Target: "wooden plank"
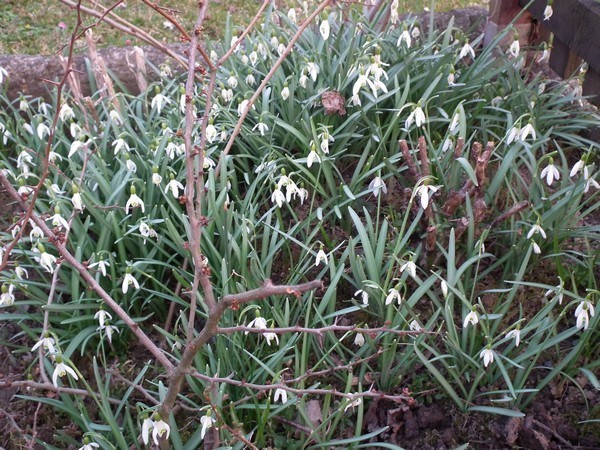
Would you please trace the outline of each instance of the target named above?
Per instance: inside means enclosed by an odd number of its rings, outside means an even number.
[[[600,3],[595,0],[565,0],[555,1],[553,5],[554,14],[548,21],[543,21],[543,12],[547,5],[547,0],[536,0],[529,9],[531,13],[541,24],[555,34],[555,39],[558,38],[576,54],[588,62],[589,66],[597,72],[600,72]],[[520,4],[524,6],[529,2],[525,0],[520,0]]]
[[[583,95],[591,95],[589,101],[593,104],[600,108],[600,73],[590,68],[586,74],[585,79],[583,85]]]
[[[553,42],[552,50],[550,54],[549,66],[561,77],[564,79],[571,77],[575,72],[579,70],[579,67],[583,60],[570,50],[569,46],[556,36],[555,35]]]

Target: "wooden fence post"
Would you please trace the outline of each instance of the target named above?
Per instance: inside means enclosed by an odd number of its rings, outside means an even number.
[[[519,4],[519,0],[491,0],[489,7],[489,15],[488,22],[485,29],[484,40],[484,45],[489,45],[497,35],[504,29],[523,11]],[[519,34],[519,39],[521,43],[525,45],[529,42],[529,37],[531,33],[531,16],[529,12],[525,11],[515,22],[513,25],[517,30]],[[507,36],[507,41],[512,41],[513,36]]]

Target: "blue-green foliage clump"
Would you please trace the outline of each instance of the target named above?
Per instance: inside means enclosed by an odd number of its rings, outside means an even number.
[[[291,388],[331,387],[347,393],[375,390],[395,393],[414,382],[415,370],[462,408],[518,416],[537,391],[563,372],[574,374],[580,367],[591,380],[598,364],[598,316],[592,312],[598,297],[596,284],[598,227],[581,225],[597,208],[596,144],[577,134],[598,122],[598,117],[584,110],[566,82],[543,88],[543,80],[529,76],[524,54],[512,55],[499,45],[482,48],[450,24],[446,29],[426,31],[412,20],[379,31],[376,22],[342,19],[338,10],[328,16],[331,32],[325,40],[317,24],[306,31],[256,101],[227,155],[223,150],[248,100],[297,30],[296,24],[272,11],[220,69],[205,137],[205,225],[201,243],[218,297],[255,288],[268,278],[291,284],[321,277],[326,288],[297,298],[268,298],[225,313],[221,327],[247,324],[260,315],[269,327],[325,327],[337,323],[431,333],[408,336],[391,333],[287,333],[267,340],[264,335],[237,333],[217,335],[196,357],[196,370],[265,385],[298,378]],[[164,350],[177,359],[184,341],[193,271],[189,250],[189,224],[185,210],[186,163],[183,136],[184,80],[165,76],[144,94],[79,104],[66,96],[54,134],[48,171],[35,204],[35,212],[60,229],[57,213],[70,223],[66,247],[91,269],[98,283],[147,331],[164,342]],[[61,264],[51,303],[47,305],[54,261],[45,268],[37,261],[43,252],[57,256],[53,243],[18,216],[1,241],[5,248],[22,232],[2,276],[6,295],[0,319],[16,322],[33,343],[41,337],[45,313],[59,353],[83,371],[94,372],[99,396],[123,398],[120,407],[104,402],[96,415],[88,413],[81,402],[62,399],[59,407],[104,448],[125,448],[137,442],[141,413],[153,406],[104,371],[115,361],[126,361],[133,337],[115,314],[100,328],[97,313],[105,308],[101,299],[66,261]],[[220,421],[238,429],[257,446],[289,446],[295,429],[273,421],[279,415],[313,429],[313,435],[298,438],[298,448],[354,433],[361,442],[364,402],[349,409],[350,401],[332,395],[290,396],[285,404],[274,403],[272,393],[190,379],[191,388],[180,401],[203,412],[170,422],[173,443],[187,439],[190,448],[200,442],[199,419],[210,407],[218,408],[221,438],[237,448],[244,447]],[[1,113],[5,175],[27,197],[40,179],[54,108],[37,99],[21,100]],[[150,363],[132,374],[159,401],[165,393],[159,369]],[[307,403],[318,399],[323,419],[317,426],[310,422]],[[204,85],[197,84],[194,100],[197,117],[204,115]],[[217,58],[228,49],[234,33],[229,30],[224,44],[212,48]],[[537,375],[540,355],[555,365]],[[194,126],[194,146],[202,144],[200,120]],[[16,263],[28,270],[29,278],[17,278]],[[170,307],[174,312],[174,326],[164,329]],[[323,378],[307,376],[307,370],[327,372]],[[584,304],[588,322],[574,313]],[[200,293],[199,321],[206,317]],[[87,352],[98,354],[93,369]],[[45,367],[51,373],[54,363],[46,356]],[[126,424],[118,439],[116,422]],[[559,174],[548,179],[548,165]]]

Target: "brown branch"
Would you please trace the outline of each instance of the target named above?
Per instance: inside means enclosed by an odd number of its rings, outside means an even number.
[[[88,396],[92,395],[100,397],[100,395],[96,393],[91,393],[87,390],[64,387],[58,387],[51,383],[40,383],[28,380],[14,381],[4,381],[0,380],[0,387],[5,387],[7,388],[13,386],[21,388],[41,390],[83,396]],[[123,402],[121,400],[108,397],[107,399],[111,404],[119,405]]]

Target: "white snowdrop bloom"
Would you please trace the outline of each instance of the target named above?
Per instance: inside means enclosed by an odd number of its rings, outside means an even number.
[[[515,346],[517,347],[520,345],[521,335],[521,330],[517,328],[510,331],[506,333],[506,337],[509,338],[513,338],[515,342]]]
[[[83,131],[81,127],[75,122],[71,122],[70,126],[69,127],[70,133],[73,139],[78,140],[79,140],[82,135],[83,135]]]
[[[417,320],[412,320],[409,325],[409,329],[412,331],[417,331],[415,332],[423,331],[423,329],[420,325]]]
[[[216,128],[210,121],[206,128],[205,134],[206,138],[207,141],[212,144],[216,138],[218,133]]]
[[[593,186],[596,189],[600,189],[600,184],[593,178],[595,177],[589,177],[586,181],[584,188],[584,193],[588,193],[589,189]]]
[[[536,133],[535,128],[534,128],[532,123],[528,121],[528,124],[520,130],[519,137],[519,141],[523,142],[531,135],[532,139],[535,140],[537,136]]]
[[[275,403],[280,400],[281,400],[282,405],[283,404],[287,403],[287,399],[288,399],[286,390],[279,388],[277,388],[274,393],[273,398],[273,402]]]
[[[537,243],[533,240],[531,240],[531,245],[535,254],[541,254],[541,249]]]
[[[288,11],[287,16],[290,21],[294,23],[298,22],[297,21],[297,17],[295,8],[290,8]]]
[[[269,129],[268,125],[267,125],[261,120],[253,127],[252,131],[258,129],[259,132],[261,136],[264,136],[265,134]]]
[[[15,273],[18,279],[21,280],[26,279],[29,277],[27,269],[26,269],[19,265],[18,261],[16,264],[15,262]],[[0,262],[2,260],[1,256],[0,258]]]
[[[258,61],[258,55],[256,50],[254,50],[250,53],[249,58],[250,62],[252,66],[256,66],[256,65]]]
[[[142,426],[142,440],[146,446],[149,442],[150,433],[154,426],[154,422],[150,417],[146,417],[143,421]]]
[[[246,77],[245,82],[246,80],[246,84],[248,84],[249,86],[253,86],[257,83],[256,82],[254,75],[251,73],[249,73]]]
[[[412,38],[416,39],[421,35],[419,27],[416,26],[412,28],[411,33]]]
[[[263,337],[264,337],[268,345],[270,346],[272,341],[275,340],[276,344],[279,345],[279,340],[277,334],[272,332],[266,332],[268,333],[263,333]]]
[[[275,185],[275,188],[271,196],[271,202],[276,203],[279,208],[281,208],[283,204],[286,200],[285,196],[279,187],[279,186]]]
[[[360,296],[363,305],[368,306],[369,302],[369,297],[368,293],[361,289],[358,289],[354,294],[355,297]]]
[[[397,288],[393,288],[389,289],[387,296],[386,295],[385,305],[388,305],[392,303],[396,300],[399,306],[401,304],[402,300],[401,294],[398,288],[396,287]]]
[[[264,330],[268,329],[266,320],[258,314],[248,325],[249,328],[255,328]],[[250,333],[246,330],[245,335],[247,335]]]
[[[100,309],[95,313],[94,318],[94,319],[98,320],[99,324],[102,328],[106,326],[107,320],[111,320],[112,319],[112,315],[104,309]]]
[[[545,8],[543,13],[544,19],[543,19],[544,21],[548,20],[552,17],[553,13],[553,9],[551,5],[549,3]]]
[[[158,172],[158,167],[156,167],[156,171],[155,172],[153,168],[152,181],[152,183],[155,185],[159,186],[161,183],[163,178],[162,177]]]
[[[242,116],[243,114],[247,113],[248,109],[249,100],[248,99],[244,99],[239,103],[237,108],[238,116]]]
[[[75,371],[69,366],[62,362],[62,361],[58,362],[53,373],[52,380],[54,385],[58,388],[58,378],[61,377],[61,378],[68,374],[76,380],[78,380],[78,377]],[[58,360],[61,358],[57,358],[57,362]]]
[[[60,110],[59,115],[60,120],[64,122],[70,119],[74,119],[74,114],[73,110],[67,103],[63,103]]]
[[[418,127],[422,127],[426,122],[426,117],[422,108],[421,107],[419,102],[413,111],[409,115],[405,122],[405,129],[409,129],[414,122]]]
[[[234,89],[238,86],[238,82],[237,78],[233,72],[231,72],[229,77],[227,80],[228,85],[232,88]]]
[[[541,226],[539,222],[538,222],[532,226],[527,235],[526,238],[529,239],[535,234],[539,234],[541,235],[543,239],[544,239],[548,238],[544,230]]]
[[[458,126],[460,122],[460,114],[457,110],[454,115],[451,122],[449,127],[449,131],[453,134],[457,134],[455,133],[458,132]]]
[[[70,158],[76,153],[83,149],[86,149],[89,142],[90,141],[84,142],[83,140],[79,139],[72,142],[69,153],[68,154],[68,158]]]
[[[130,189],[130,197],[127,202],[125,207],[125,211],[128,215],[130,208],[135,208],[140,207],[143,213],[144,211],[145,213],[145,206],[142,200],[139,196],[136,195],[136,191],[134,186],[132,185]]]
[[[518,39],[517,37],[511,44],[508,51],[510,55],[514,58],[518,57],[520,52],[520,44]]]
[[[370,182],[369,186],[369,190],[372,191],[374,196],[377,197],[379,196],[380,192],[387,194],[387,187],[385,183],[381,177],[377,176]]]
[[[138,281],[136,279],[132,274],[131,272],[131,268],[127,268],[126,271],[122,284],[122,291],[124,295],[128,292],[129,286],[133,285],[135,289],[139,289],[140,286]]]
[[[2,67],[0,67],[0,85],[4,83],[4,80],[8,78],[8,73],[6,69]]]
[[[201,439],[205,439],[204,438],[208,429],[214,426],[214,423],[217,421],[211,416],[210,411],[200,419],[202,427],[201,428]],[[285,403],[287,400],[287,394],[282,395],[282,401]],[[274,401],[277,401],[277,398],[274,398]],[[277,391],[276,389],[276,393],[277,395]]]
[[[412,278],[416,278],[416,269],[417,269],[416,265],[412,259],[410,259],[400,267],[400,271],[401,273],[405,271],[407,271]]]
[[[424,210],[428,208],[430,199],[433,194],[439,190],[439,186],[434,186],[427,184],[420,184],[415,190],[415,195],[418,195],[420,199],[420,205]]]
[[[36,132],[39,139],[45,139],[43,138],[50,135],[50,130],[48,126],[44,123],[39,123],[36,129]]]
[[[289,88],[287,84],[284,84],[284,87],[281,92],[281,97],[283,100],[287,100],[289,98],[290,92]]]
[[[230,103],[233,98],[233,90],[231,89],[224,88],[222,89],[221,90],[221,96],[223,99],[225,103]]]
[[[152,436],[154,441],[157,446],[159,445],[159,440],[164,434],[164,439],[168,439],[170,432],[170,426],[161,419],[154,422],[153,427]]]
[[[53,354],[57,352],[57,351],[55,347],[55,342],[54,338],[48,335],[44,337],[37,341],[37,343],[33,346],[31,350],[32,352],[36,350],[41,347],[44,350],[49,354]]]
[[[319,266],[322,262],[326,265],[328,264],[328,260],[327,255],[322,247],[321,247],[319,251],[317,253],[315,260],[315,266]]]
[[[120,114],[115,110],[111,110],[109,113],[109,117],[111,121],[113,121],[116,125],[121,126],[122,126],[124,122],[123,121]]]
[[[37,248],[40,254],[39,257],[39,263],[46,271],[50,273],[54,273],[56,263],[57,259],[56,257],[46,252],[43,246],[40,244]]]
[[[321,163],[321,159],[319,155],[317,153],[315,149],[311,149],[307,158],[307,167],[311,167],[312,166],[314,162]]]
[[[164,106],[171,103],[171,100],[167,97],[161,94],[162,93],[157,93],[152,100],[151,105],[152,109],[156,109],[157,113],[160,115]]]
[[[365,338],[362,332],[357,332],[354,340],[354,344],[359,347],[361,347],[363,346],[365,342]]]
[[[589,327],[590,318],[593,318],[595,314],[595,310],[593,304],[588,300],[583,300],[578,306],[575,311],[576,323],[577,328],[585,330]]]
[[[485,348],[480,352],[480,358],[483,359],[484,367],[486,367],[491,363],[494,361],[494,352],[489,346]]]
[[[573,167],[570,172],[570,177],[571,177],[575,176],[578,172],[582,172],[586,181],[589,177],[589,167],[583,159],[580,159]]]
[[[306,66],[306,70],[308,74],[313,81],[313,82],[316,81],[318,75],[320,71],[319,67],[316,63],[312,62],[308,62]]]
[[[472,59],[475,59],[475,53],[473,49],[470,45],[468,41],[466,41],[464,45],[461,49],[459,55],[459,59],[465,58],[465,57],[470,55]]]
[[[240,45],[237,45],[239,40],[238,36],[233,36],[230,43],[230,48],[233,48],[235,45],[234,53],[236,53],[239,51]]]
[[[551,186],[555,180],[560,180],[560,173],[558,169],[554,165],[551,157],[549,164],[541,171],[540,178],[543,179],[545,178],[548,186]]]
[[[299,86],[303,88],[306,88],[307,80],[308,82],[308,77],[303,73],[302,73],[299,79]]]
[[[318,137],[321,141],[320,142],[320,148],[323,153],[328,154],[329,154],[329,143],[335,141],[334,137],[325,130],[326,131],[324,131],[318,135]]]
[[[24,98],[23,97],[20,99],[19,106],[19,110],[23,111],[27,111],[29,109],[29,105],[28,101]]]
[[[392,0],[391,4],[390,5],[390,17],[389,19],[391,24],[394,25],[398,22],[399,18],[398,8],[399,4],[398,0]]]
[[[130,148],[126,141],[121,137],[117,139],[111,144],[114,148],[114,155],[117,155],[124,148],[126,152],[130,152]]]
[[[98,269],[105,278],[107,275],[107,267],[110,265],[104,259],[100,259],[100,260],[88,266],[89,268],[93,268],[98,267]]]
[[[172,174],[171,173],[171,177],[164,190],[165,194],[166,193],[170,190],[174,198],[179,198],[179,191],[184,191],[184,187],[182,183],[176,180]]]
[[[399,47],[404,43],[406,46],[406,48],[410,49],[412,42],[412,38],[407,28],[405,28],[399,37],[398,41],[397,42],[397,46]]]
[[[280,43],[277,47],[277,52],[279,56],[281,56],[285,53],[286,47],[283,43]]]
[[[319,29],[321,36],[323,40],[327,40],[330,34],[330,25],[328,19],[324,19],[321,23]]]
[[[82,198],[81,193],[77,192],[75,192],[72,197],[71,201],[75,210],[80,212],[83,211],[84,207]]]
[[[136,173],[137,169],[137,166],[134,161],[127,157],[126,160],[126,166],[129,172]]]
[[[463,328],[467,328],[468,324],[475,325],[479,322],[479,318],[477,313],[475,309],[472,309],[465,317],[464,321],[463,322]]]
[[[520,126],[514,125],[509,131],[506,138],[506,144],[509,145],[518,137],[520,136],[521,132]]]

